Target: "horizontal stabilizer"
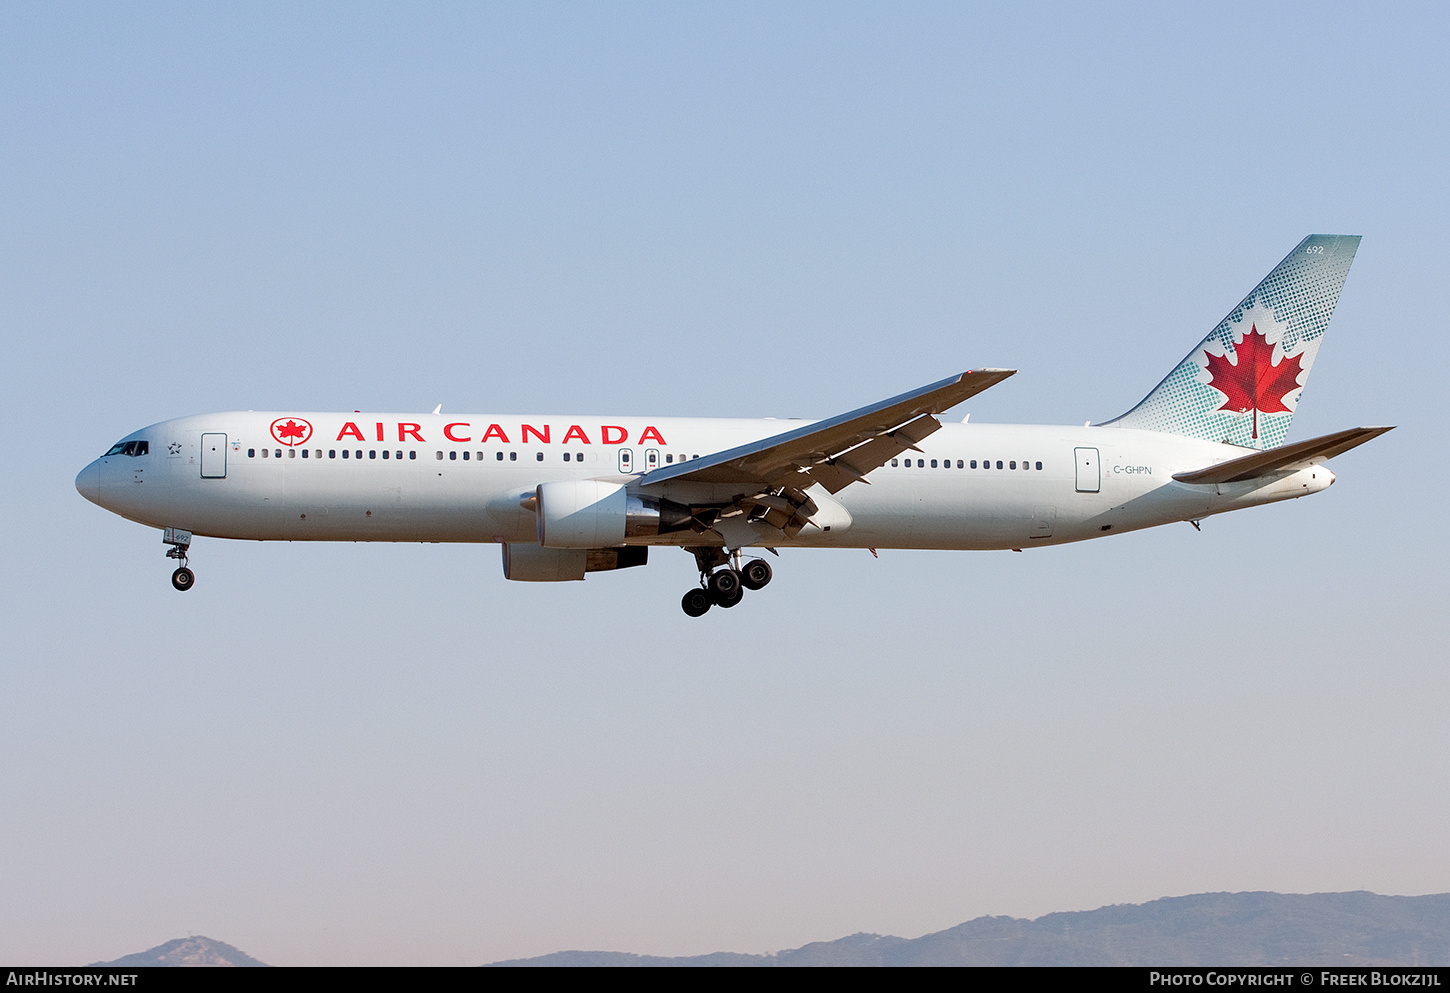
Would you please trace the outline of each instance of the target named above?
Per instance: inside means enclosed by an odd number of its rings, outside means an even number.
[[[1349,429],[1220,463],[1203,469],[1174,474],[1173,479],[1183,483],[1208,484],[1236,482],[1316,464],[1343,453],[1393,429],[1392,425]]]

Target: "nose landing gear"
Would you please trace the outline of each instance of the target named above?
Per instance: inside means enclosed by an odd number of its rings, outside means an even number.
[[[701,616],[713,606],[729,609],[740,603],[746,590],[758,590],[768,584],[772,577],[771,567],[764,560],[756,559],[742,564],[740,551],[727,552],[718,548],[692,548],[700,570],[701,588],[688,591],[682,599],[682,610],[691,617]]]
[[[171,579],[174,589],[184,592],[191,589],[195,581],[195,575],[187,566],[188,559],[187,555],[192,538],[191,532],[175,528],[164,528],[163,533],[163,543],[171,546],[166,553],[166,557],[177,560],[180,566],[173,573]]]

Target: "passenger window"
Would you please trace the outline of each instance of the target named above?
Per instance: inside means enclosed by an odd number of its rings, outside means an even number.
[[[303,449],[301,452],[301,457],[305,459],[309,457],[309,450]]]
[[[569,462],[571,458],[571,454],[568,452],[563,452],[563,462]]]
[[[542,462],[544,459],[544,453],[541,451],[536,454],[536,461]]]
[[[899,459],[892,459],[890,463],[892,467],[899,467]]]
[[[376,450],[369,450],[368,457],[371,459],[376,459],[377,455]]]
[[[247,453],[249,458],[255,457],[255,449],[248,449]]]
[[[930,462],[931,467],[935,469],[938,465],[938,460],[932,459]]]
[[[349,450],[342,450],[342,458],[347,460],[350,456]],[[265,449],[264,454],[265,456]]]
[[[458,454],[456,451],[450,451],[448,454],[449,460],[457,460]]]
[[[436,460],[443,460],[444,456],[442,451],[436,451]]]
[[[1017,465],[1016,461],[1010,461],[1009,464],[1009,468],[1013,470],[1017,469]]]
[[[387,450],[382,450],[382,458],[386,459],[390,458],[390,452]]]
[[[356,450],[355,455],[356,459],[360,459],[364,456],[362,450]]]
[[[1041,471],[1043,467],[1042,463],[1039,460],[1035,465],[1036,470]]]
[[[504,454],[501,450],[496,453],[496,459],[501,462],[504,458]]]
[[[511,451],[509,454],[509,461],[517,461],[517,452]]]
[[[964,468],[964,464],[963,460],[958,459],[956,465],[958,469]]]
[[[417,454],[416,450],[409,450],[409,460],[416,460]]]

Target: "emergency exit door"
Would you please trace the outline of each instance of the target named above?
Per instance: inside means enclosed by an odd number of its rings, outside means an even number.
[[[201,461],[200,474],[202,478],[226,478],[226,468],[227,435],[223,433],[204,433],[201,437]]]

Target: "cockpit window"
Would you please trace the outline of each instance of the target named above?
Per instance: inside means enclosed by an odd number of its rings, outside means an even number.
[[[116,443],[103,457],[117,455],[122,455],[134,457],[149,454],[149,442],[144,440],[135,440]]]

